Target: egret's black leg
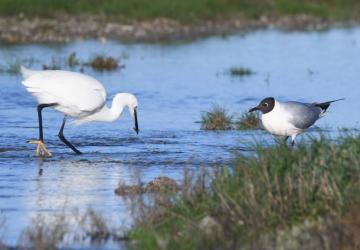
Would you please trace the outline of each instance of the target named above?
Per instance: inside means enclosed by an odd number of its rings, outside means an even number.
[[[63,142],[69,147],[77,154],[83,154],[77,149],[68,141],[67,140],[64,136],[63,131],[65,126],[66,120],[66,115],[63,120],[63,122],[60,129],[58,136],[62,142]]]
[[[295,140],[292,140],[291,142],[291,146],[294,147],[295,145]]]
[[[51,103],[49,104],[39,104],[37,107],[38,116],[39,130],[39,139],[42,143],[43,141],[43,135],[42,118],[42,109],[48,107],[56,106],[58,104],[56,103]]]
[[[55,106],[58,104],[56,103],[50,103],[48,104],[39,104],[37,107],[38,116],[39,130],[39,139],[37,140],[33,140],[27,141],[31,144],[35,144],[37,145],[36,154],[38,156],[44,157],[43,156],[51,157],[52,155],[47,149],[44,143],[43,135],[42,116],[42,109],[46,107],[50,107]]]

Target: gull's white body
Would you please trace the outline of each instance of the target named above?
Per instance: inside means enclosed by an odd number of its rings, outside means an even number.
[[[290,122],[293,115],[287,110],[277,101],[275,101],[275,105],[272,111],[268,113],[264,114],[262,114],[262,123],[265,129],[272,134],[282,136],[290,136],[294,139],[299,134],[303,132],[304,130],[296,127]]]
[[[102,84],[95,79],[87,75],[74,72],[56,70],[38,71],[34,71],[22,68],[24,79],[22,82],[29,92],[34,96],[40,104],[45,103],[55,103],[59,104],[53,108],[67,115],[78,118],[84,117],[92,114],[100,110],[104,107],[106,100],[106,92]]]
[[[262,115],[261,118],[263,126],[270,133],[275,135],[286,136],[286,141],[290,136],[292,140],[291,145],[295,146],[295,139],[297,135],[303,132],[313,125],[319,119],[324,116],[331,103],[342,100],[345,98],[318,103],[305,103],[294,101],[281,102],[272,97],[266,97],[258,105],[250,109],[249,112],[257,111],[261,111]]]
[[[282,102],[275,100],[275,104],[273,109],[269,112],[262,115],[262,122],[265,129],[272,134],[276,135],[285,136],[291,136],[292,140],[294,141],[297,135],[302,133],[311,126],[319,119],[326,114],[324,110],[314,104],[303,103],[291,101],[289,102]]]

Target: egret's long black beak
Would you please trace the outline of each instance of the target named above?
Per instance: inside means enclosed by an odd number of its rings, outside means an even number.
[[[134,108],[134,119],[135,125],[134,129],[137,134],[139,133],[138,121],[137,114],[137,108]]]
[[[260,110],[258,106],[252,108],[247,112],[251,112],[255,111]]]

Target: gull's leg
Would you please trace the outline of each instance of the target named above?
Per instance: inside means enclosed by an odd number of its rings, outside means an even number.
[[[39,156],[46,156],[51,157],[52,155],[47,149],[44,143],[43,136],[42,116],[42,109],[48,107],[56,106],[58,104],[56,103],[51,103],[49,104],[39,104],[37,107],[38,116],[39,128],[39,139],[37,140],[30,140],[29,143],[32,144],[37,144],[36,155]]]
[[[64,136],[63,131],[65,126],[66,120],[66,118],[68,117],[64,116],[63,122],[60,129],[58,136],[62,142],[63,142],[69,147],[77,154],[82,154],[79,150],[74,147]]]
[[[285,136],[284,141],[285,145],[286,144],[289,137],[290,136]]]
[[[295,141],[297,134],[295,134],[291,136],[291,146],[294,147],[295,145]]]

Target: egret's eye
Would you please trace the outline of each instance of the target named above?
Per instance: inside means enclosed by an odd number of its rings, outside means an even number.
[[[268,103],[263,103],[262,106],[267,107],[268,105]]]

